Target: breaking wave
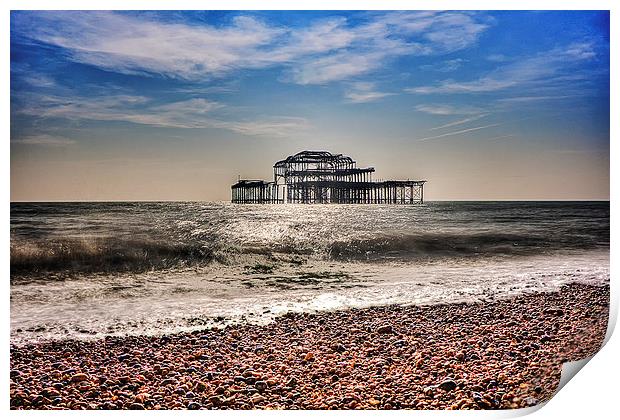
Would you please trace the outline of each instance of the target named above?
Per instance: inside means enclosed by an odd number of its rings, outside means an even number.
[[[421,258],[439,256],[467,256],[505,254],[524,254],[533,252],[549,245],[548,241],[541,237],[504,234],[474,234],[470,235],[458,234],[422,234],[420,235],[405,235],[387,236],[365,239],[355,239],[334,242],[330,247],[330,256],[337,259],[379,259],[389,256],[396,257]]]
[[[179,242],[145,239],[91,238],[83,239],[11,241],[11,274],[21,274],[64,271],[69,272],[140,272],[163,269],[202,266],[216,260],[222,263],[229,261],[238,262],[238,257],[246,255],[269,256],[277,254],[310,256],[317,259],[350,260],[359,261],[368,260],[375,261],[400,259],[405,260],[503,255],[526,255],[549,248],[549,241],[544,238],[535,236],[486,234],[422,234],[418,235],[382,235],[372,238],[353,238],[315,243],[300,241],[296,243],[245,244],[206,243],[200,240]]]
[[[113,238],[92,238],[57,241],[34,241],[11,243],[11,274],[58,271],[85,272],[139,272],[151,270],[209,263],[214,258],[213,250],[197,243],[167,243],[163,241],[147,240],[120,240]]]

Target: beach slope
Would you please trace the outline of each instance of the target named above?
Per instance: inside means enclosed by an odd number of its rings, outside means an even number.
[[[609,287],[573,284],[553,293],[535,293],[498,301],[428,306],[392,306],[306,314],[289,314],[266,326],[248,325],[156,337],[114,337],[93,341],[59,341],[11,348],[10,404],[12,409],[323,409],[481,409],[518,408],[536,405],[550,398],[558,386],[562,363],[591,356],[600,348],[606,332],[609,306]]]

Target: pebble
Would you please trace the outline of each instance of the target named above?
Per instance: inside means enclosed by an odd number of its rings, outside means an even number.
[[[122,362],[132,357],[128,354],[122,354],[118,356],[118,360],[121,362]]]
[[[215,395],[210,397],[209,398],[210,403],[217,407],[218,406],[222,405],[224,401],[221,397]]]
[[[448,380],[444,380],[438,387],[443,390],[448,392],[451,391],[452,391],[457,388],[457,386],[456,382],[450,379],[446,379]]]
[[[202,408],[202,406],[200,403],[193,401],[192,401],[187,405],[187,409],[192,410],[198,410]]]
[[[80,382],[88,380],[88,376],[86,374],[82,373],[77,373],[71,377],[71,382]]]
[[[550,307],[552,308],[548,308],[543,311],[544,314],[556,316],[563,316],[564,314],[564,310],[560,308],[556,307]]]
[[[251,401],[255,404],[257,404],[265,401],[265,397],[264,397],[260,395],[256,395],[252,397]]]
[[[387,324],[385,325],[380,326],[377,328],[377,332],[380,334],[389,334],[393,332],[393,328],[392,325]]]
[[[590,356],[599,349],[607,328],[609,286],[572,285],[563,287],[559,292],[519,295],[495,302],[422,306],[391,306],[304,314],[292,313],[266,326],[252,325],[231,325],[224,328],[159,336],[108,337],[89,341],[45,342],[11,347],[10,372],[10,408],[15,409],[196,409],[204,408],[347,409],[505,409],[528,407],[549,399],[556,391],[562,360],[577,360]]]
[[[345,346],[343,344],[339,343],[335,346],[335,351],[342,353],[346,351],[347,350]]]

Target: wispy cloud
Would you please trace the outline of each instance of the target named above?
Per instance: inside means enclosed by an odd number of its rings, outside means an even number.
[[[271,117],[262,120],[248,121],[212,121],[213,127],[217,128],[226,129],[250,136],[281,137],[289,137],[310,128],[310,123],[304,118],[281,116]]]
[[[558,48],[507,64],[484,76],[474,80],[462,82],[447,80],[443,81],[436,85],[411,88],[406,89],[407,92],[420,94],[443,93],[479,93],[499,91],[512,87],[538,83],[551,83],[565,77],[574,77],[569,73],[577,64],[594,58],[596,54],[592,45],[588,43],[575,43],[562,48]]]
[[[441,72],[445,73],[454,71],[460,68],[466,60],[461,58],[455,58],[457,59],[445,60],[437,63],[431,64],[427,64],[419,66],[420,69],[426,71],[432,71]]]
[[[54,80],[50,77],[43,75],[33,74],[23,76],[21,80],[22,80],[32,86],[42,88],[51,88],[57,86]]]
[[[354,27],[348,27],[346,20],[340,20],[338,25],[332,25],[331,29],[338,32],[338,45],[342,47],[324,56],[300,59],[290,70],[290,79],[300,84],[322,84],[336,80],[340,80],[367,73],[383,66],[391,59],[401,56],[443,54],[466,48],[476,42],[480,34],[488,28],[487,24],[480,23],[475,14],[455,12],[393,12],[382,15],[378,15],[367,23]],[[306,37],[297,37],[301,46],[307,42]],[[291,50],[290,45],[284,50]]]
[[[58,147],[62,147],[72,145],[76,143],[75,140],[70,139],[63,137],[44,134],[39,135],[22,137],[11,139],[11,143],[14,144],[36,146]]]
[[[387,16],[385,21],[396,27],[396,32],[403,32],[415,34],[419,34],[421,39],[427,42],[422,42],[428,53],[435,52],[447,53],[463,49],[475,43],[480,35],[489,27],[490,20],[483,21],[473,13],[467,12],[443,12],[425,11],[412,13],[408,12],[393,13]]]
[[[213,111],[224,108],[222,104],[201,98],[192,99],[162,104],[154,104],[152,99],[142,96],[120,95],[87,97],[75,96],[69,97],[37,96],[31,99],[33,105],[22,108],[18,112],[42,118],[61,118],[72,120],[117,121],[168,128],[197,129],[211,128],[226,129],[246,135],[265,136],[284,136],[291,133],[307,129],[309,125],[308,121],[302,118],[288,117],[269,117],[258,120],[230,120],[214,117]]]
[[[511,103],[534,102],[553,100],[564,99],[574,97],[578,95],[549,95],[547,96],[522,96],[503,98],[498,99],[498,102]]]
[[[413,88],[408,88],[404,91],[411,93],[423,94],[444,93],[471,93],[492,92],[516,85],[514,81],[504,80],[498,80],[487,77],[470,82],[463,82],[445,81],[436,86],[424,86]]]
[[[285,31],[276,27],[269,27],[255,19],[241,16],[236,17],[230,26],[223,28],[208,26],[198,26],[179,23],[165,23],[157,20],[110,12],[64,12],[24,12],[14,16],[14,26],[20,35],[60,47],[66,50],[72,60],[120,73],[161,75],[186,79],[195,79],[224,73],[238,67],[263,66],[268,57],[260,55],[260,47],[268,44]]]
[[[374,83],[364,82],[359,82],[351,84],[351,89],[346,92],[344,96],[348,102],[355,103],[363,103],[372,102],[383,98],[387,96],[393,95],[393,93],[384,92],[376,91]]]
[[[501,124],[497,123],[496,124],[492,124],[476,127],[465,129],[433,136],[423,138],[414,140],[414,141],[418,142],[436,139],[463,134],[469,132],[476,131],[488,128],[499,126]]]
[[[288,76],[283,80],[289,80],[301,85],[316,84],[324,84],[335,81],[344,80],[367,73],[380,67],[385,56],[385,52],[370,51],[362,53],[352,53],[344,51],[332,54],[319,58],[309,60],[305,60],[294,66],[288,72]]]
[[[482,112],[481,108],[471,107],[456,106],[445,104],[420,104],[415,107],[416,110],[422,112],[435,115],[464,115],[477,114]]]
[[[236,16],[228,26],[193,25],[176,22],[164,22],[151,17],[109,12],[47,12],[21,12],[13,15],[13,28],[19,36],[63,48],[71,60],[119,73],[154,75],[191,80],[199,80],[222,76],[242,69],[258,69],[278,65],[286,69],[286,80],[301,84],[322,84],[345,79],[367,73],[383,66],[393,58],[405,55],[419,55],[442,54],[455,51],[471,46],[488,26],[478,14],[467,12],[395,12],[368,14],[361,24],[353,25],[345,18],[319,20],[306,27],[296,28],[273,24],[248,16]]]
[[[486,139],[483,140],[485,141],[494,141],[503,139],[508,138],[516,137],[517,136],[513,134],[509,134],[507,135],[503,135],[490,138]]]
[[[503,54],[491,54],[486,57],[486,58],[488,61],[497,62],[504,62],[509,61],[508,57],[507,57]]]
[[[487,116],[489,114],[481,114],[475,116],[455,121],[440,126],[434,127],[429,129],[429,131],[439,130],[464,124],[481,119],[482,118]]]

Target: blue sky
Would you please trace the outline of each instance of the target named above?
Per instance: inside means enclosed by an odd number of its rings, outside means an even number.
[[[323,149],[352,155],[362,165],[374,165],[380,178],[428,179],[428,199],[608,199],[609,191],[609,13],[586,11],[476,12],[284,12],[46,12],[27,11],[11,13],[11,200],[228,200],[230,184],[238,177],[269,179],[274,161],[303,149]]]

